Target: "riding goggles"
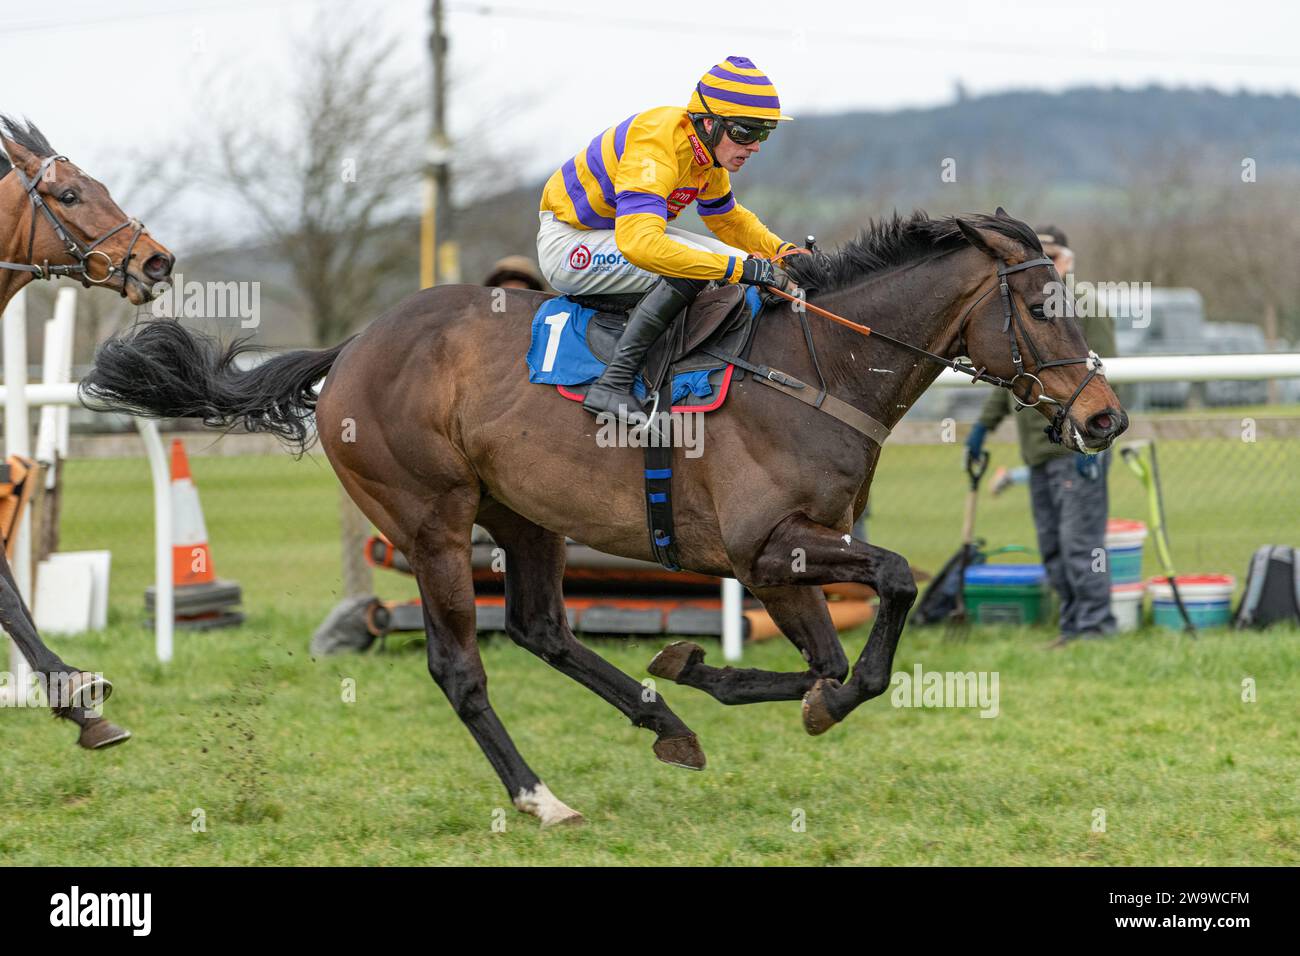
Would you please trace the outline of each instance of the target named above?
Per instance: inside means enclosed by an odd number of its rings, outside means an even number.
[[[723,118],[722,123],[727,136],[735,143],[742,146],[765,141],[772,131],[773,127],[767,126],[755,126],[734,120]]]

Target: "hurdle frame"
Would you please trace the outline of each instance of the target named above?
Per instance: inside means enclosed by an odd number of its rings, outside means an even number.
[[[18,291],[3,314],[3,333],[5,384],[0,386],[0,401],[4,402],[5,454],[31,455],[31,407],[43,409],[37,444],[38,453],[58,452],[66,459],[68,447],[68,408],[79,404],[78,384],[69,381],[74,338],[77,289],[65,286],[57,293],[54,317],[46,321],[44,382],[27,382],[27,314],[26,289]],[[169,461],[155,420],[137,418],[133,419],[145,449],[153,486],[156,605],[154,617],[155,651],[159,662],[170,662],[174,653],[174,604],[171,549],[172,524]],[[23,514],[14,548],[13,572],[24,604],[31,609],[33,572],[30,514]],[[10,639],[9,668],[15,687],[25,686],[30,669]]]

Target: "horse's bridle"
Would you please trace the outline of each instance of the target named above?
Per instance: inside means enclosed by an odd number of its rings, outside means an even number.
[[[1003,308],[1003,330],[1007,335],[1016,373],[1010,380],[989,374],[985,368],[942,356],[910,343],[846,319],[775,287],[767,286],[768,290],[808,310],[859,332],[873,336],[971,377],[972,382],[982,381],[1009,390],[1019,407],[1033,407],[1044,402],[1058,407],[1046,430],[1053,443],[1063,444],[1064,429],[1070,409],[1084,389],[1103,369],[1100,358],[1091,349],[1086,357],[1043,361],[1025,327],[1006,280],[1008,275],[1035,267],[1055,265],[1050,258],[1040,257],[1013,265],[999,263],[996,285],[992,285],[965,309],[958,324],[958,340],[964,353],[966,324],[973,310],[997,288],[1000,292]],[[1047,395],[1038,374],[1046,368],[1087,363],[1089,372],[1065,403]],[[1033,373],[1026,371],[1016,335],[1017,329],[1023,334],[1036,364]],[[1016,392],[1016,385],[1022,378],[1030,381],[1028,397],[1033,397],[1033,382],[1038,385],[1038,395],[1033,402],[1024,401]],[[779,259],[790,253],[805,253],[809,250],[794,249],[775,257]]]
[[[997,281],[1003,308],[1003,331],[1006,335],[1016,373],[1008,380],[986,374],[985,370],[935,356],[955,370],[972,376],[972,381],[986,381],[1009,390],[1019,407],[1033,407],[1044,402],[1058,407],[1050,422],[1046,432],[1054,443],[1063,443],[1063,431],[1070,409],[1084,389],[1104,369],[1099,356],[1091,349],[1086,357],[1044,361],[1024,325],[1019,308],[1015,304],[1007,279],[1008,275],[1039,266],[1055,266],[1051,258],[1041,257],[1014,265],[998,264]],[[1044,369],[1086,363],[1088,372],[1069,398],[1063,403],[1047,394],[1039,375]],[[958,325],[958,340],[965,353],[965,331],[967,320],[972,310],[992,292],[994,287],[990,287],[965,310]],[[1023,335],[1035,362],[1034,372],[1026,372],[1016,333],[1017,329]],[[1038,397],[1032,402],[1023,400],[1015,391],[1016,382],[1024,378],[1031,383],[1025,397],[1033,397],[1033,384],[1038,386]]]
[[[105,284],[119,274],[122,278],[121,296],[125,298],[127,294],[127,269],[137,243],[144,230],[143,224],[130,217],[88,245],[84,245],[70,234],[67,228],[55,215],[39,192],[39,185],[47,169],[58,160],[68,161],[64,156],[50,156],[43,161],[34,178],[29,181],[17,164],[13,164],[13,171],[19,178],[33,206],[33,212],[28,244],[27,263],[0,262],[0,269],[29,272],[41,279],[49,279],[55,276],[78,277],[85,286]],[[76,262],[70,265],[50,265],[48,260],[39,265],[32,262],[37,224],[40,217],[37,213],[43,214]],[[110,256],[98,247],[120,232],[131,227],[135,227],[130,244],[119,265],[114,265]],[[103,258],[107,272],[103,278],[95,279],[89,272],[88,263],[95,256]]]

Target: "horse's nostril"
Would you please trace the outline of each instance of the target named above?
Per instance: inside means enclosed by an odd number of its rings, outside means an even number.
[[[1122,411],[1107,409],[1092,416],[1087,423],[1087,427],[1092,436],[1098,438],[1114,438],[1126,430],[1127,420]]]
[[[167,278],[171,273],[175,260],[169,255],[159,253],[152,256],[144,263],[143,270],[150,279],[157,281]]]

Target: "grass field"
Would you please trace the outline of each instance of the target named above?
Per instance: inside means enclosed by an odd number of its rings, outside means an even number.
[[[261,613],[243,630],[186,637],[172,666],[158,666],[137,631],[120,629],[76,642],[74,659],[105,669],[119,684],[108,710],[138,735],[122,747],[102,753],[79,752],[69,728],[33,711],[4,713],[0,771],[9,785],[0,809],[0,860],[12,864],[597,864],[1294,864],[1300,861],[1300,661],[1300,634],[1208,635],[1196,643],[1159,633],[1046,653],[1038,633],[978,634],[960,644],[915,630],[904,638],[896,670],[995,671],[999,673],[999,716],[985,720],[973,709],[903,709],[877,698],[821,738],[804,735],[796,703],[727,708],[687,688],[666,688],[665,698],[700,736],[711,765],[699,774],[658,763],[651,754],[652,734],[634,729],[599,699],[500,637],[483,647],[495,706],[527,759],[560,797],[588,816],[587,828],[546,831],[512,809],[492,771],[426,674],[418,649],[312,662],[302,648],[315,617]],[[658,644],[600,644],[601,652],[638,679]],[[798,660],[791,648],[773,641],[748,652],[754,665],[790,669]],[[1256,679],[1257,702],[1242,702],[1244,677]],[[343,680],[355,680],[356,703],[342,702]],[[206,832],[192,832],[195,810],[203,812]],[[800,810],[806,822],[803,833],[791,828]],[[1100,808],[1106,831],[1092,831]],[[847,641],[856,654],[864,635]]]
[[[662,765],[651,754],[652,739],[594,696],[499,636],[482,646],[494,703],[523,754],[559,797],[588,816],[586,828],[545,832],[511,808],[497,779],[430,679],[418,647],[315,661],[306,654],[307,638],[337,596],[337,497],[332,476],[319,460],[195,458],[191,461],[204,503],[217,570],[243,584],[250,620],[239,630],[178,636],[176,660],[164,668],[153,660],[151,634],[140,627],[141,590],[151,577],[149,490],[141,462],[71,462],[64,513],[64,548],[113,547],[112,626],[100,634],[50,642],[72,662],[106,672],[118,685],[108,713],[137,734],[123,747],[93,755],[75,748],[73,728],[32,710],[0,713],[0,863],[155,864],[586,864],[1296,864],[1300,854],[1300,632],[1206,634],[1199,642],[1156,631],[1046,652],[1047,630],[978,631],[960,643],[920,629],[906,632],[894,670],[997,672],[999,715],[985,720],[976,709],[894,707],[889,694],[867,704],[822,738],[805,736],[796,703],[726,708],[690,688],[662,688],[669,703],[699,735],[711,764],[702,774]],[[932,568],[955,546],[962,489],[947,449],[900,445],[879,478],[871,536]],[[1213,516],[1224,563],[1239,574],[1252,547],[1295,534],[1278,522],[1271,493],[1246,490]],[[981,529],[993,542],[1033,543],[1022,489],[982,505]],[[637,680],[661,641],[592,643]],[[800,666],[796,651],[780,640],[748,649],[747,665],[786,670]],[[1176,450],[1167,456],[1166,492],[1211,480]],[[392,576],[376,580],[385,598],[412,594],[410,582]],[[1111,482],[1122,515],[1122,493],[1132,479],[1117,471]],[[852,657],[866,640],[861,630],[845,636]],[[1257,700],[1242,701],[1245,679],[1253,679]],[[355,682],[355,702],[344,702],[345,681]]]

